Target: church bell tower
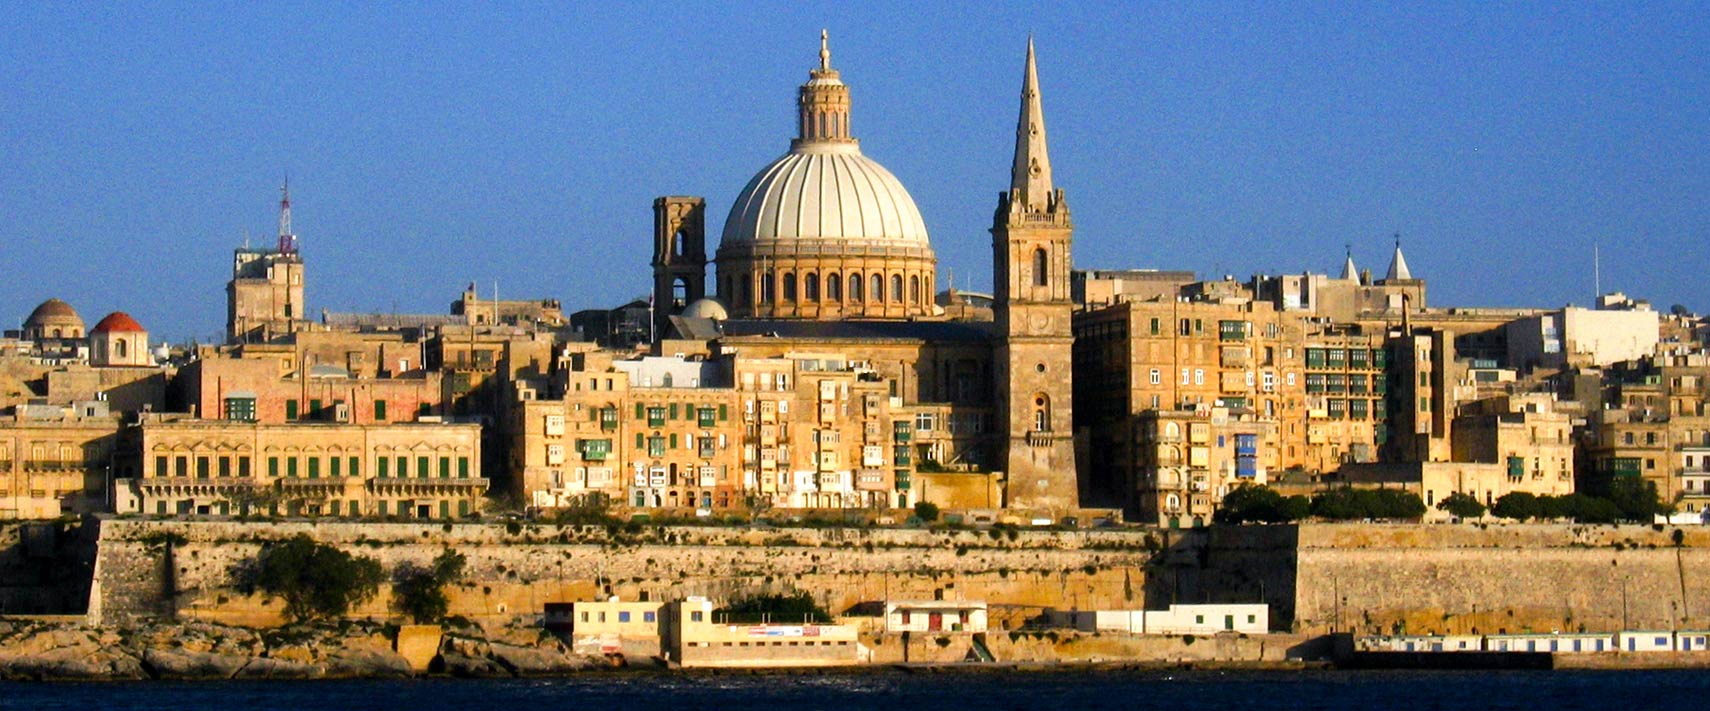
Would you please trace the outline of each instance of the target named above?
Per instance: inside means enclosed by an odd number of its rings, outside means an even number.
[[[652,264],[654,276],[652,340],[656,341],[667,329],[669,317],[682,312],[687,305],[705,296],[705,276],[707,261],[705,248],[704,199],[699,197],[667,196],[656,198],[654,202],[655,234]]]
[[[1008,423],[1002,458],[1007,478],[1007,507],[1061,515],[1080,506],[1071,410],[1072,308],[1070,285],[1072,223],[1063,191],[1053,187],[1032,39],[1028,44],[1010,190],[1001,194],[991,230],[993,237],[995,318],[1002,341],[994,360],[998,370],[1000,423]]]

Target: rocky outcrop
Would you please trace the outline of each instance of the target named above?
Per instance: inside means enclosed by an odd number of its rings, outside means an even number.
[[[38,680],[401,678],[414,675],[407,661],[393,649],[390,629],[372,623],[296,626],[263,631],[203,623],[157,624],[108,630],[67,623],[21,623],[0,621],[0,680]],[[471,627],[446,636],[432,671],[461,677],[502,677],[564,674],[595,667],[595,661],[572,654],[562,643],[534,628],[502,628],[491,632]]]

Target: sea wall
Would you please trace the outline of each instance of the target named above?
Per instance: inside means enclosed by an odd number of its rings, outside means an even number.
[[[1316,635],[1338,629],[1362,634],[1489,633],[1710,627],[1710,529],[1682,528],[1679,548],[1674,543],[1675,527],[1632,526],[1419,524],[1306,524],[1295,526],[1228,527],[1175,535],[1146,592],[1149,608],[1172,602],[1270,602],[1274,628]]]
[[[173,617],[236,625],[269,626],[281,624],[280,602],[239,591],[239,573],[268,543],[301,534],[377,560],[390,572],[406,564],[425,565],[448,547],[467,556],[467,574],[448,590],[450,614],[486,624],[539,614],[546,603],[607,598],[670,600],[697,594],[722,599],[755,592],[805,590],[838,615],[889,599],[968,599],[1025,609],[1042,607],[1127,608],[1141,605],[1147,565],[1159,540],[1132,532],[1042,532],[660,527],[616,528],[542,524],[414,524],[104,520],[89,605],[90,620],[97,625]],[[355,616],[381,618],[391,614],[389,591],[384,585],[379,595],[355,611]]]
[[[88,614],[95,624],[174,618],[253,626],[281,624],[280,602],[240,592],[235,575],[268,543],[302,533],[380,561],[389,572],[407,564],[423,565],[448,547],[468,557],[468,574],[448,590],[452,614],[489,626],[539,614],[546,603],[605,598],[669,600],[699,594],[719,600],[756,592],[806,590],[835,614],[873,614],[880,601],[914,599],[982,600],[992,605],[993,635],[1020,628],[1046,607],[1089,609],[1161,609],[1173,603],[1266,602],[1272,606],[1272,629],[1311,636],[1339,629],[1364,634],[1485,633],[1710,627],[1710,530],[1684,530],[1677,548],[1673,529],[1643,526],[1326,524],[1210,528],[1196,531],[932,531],[908,529],[814,529],[566,526],[519,524],[412,524],[107,520],[102,523]],[[355,611],[358,616],[384,618],[392,614],[388,589]]]

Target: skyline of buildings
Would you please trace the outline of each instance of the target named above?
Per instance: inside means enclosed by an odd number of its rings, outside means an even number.
[[[1204,276],[1335,271],[1350,243],[1360,264],[1378,263],[1399,231],[1417,270],[1434,275],[1437,304],[1551,307],[1591,301],[1593,242],[1602,242],[1603,285],[1652,299],[1663,310],[1677,302],[1705,310],[1685,261],[1703,241],[1704,207],[1686,197],[1703,191],[1701,89],[1665,83],[1704,22],[1671,22],[1669,7],[1635,10],[1622,22],[1592,22],[1610,9],[1574,9],[1541,19],[1526,9],[1358,10],[1304,24],[1287,12],[1262,10],[1233,28],[1220,8],[1168,13],[1070,8],[1019,24],[1002,9],[975,20],[919,15],[901,23],[883,6],[811,21],[849,38],[840,51],[869,70],[858,93],[867,148],[916,193],[923,221],[939,238],[940,284],[989,291],[980,243],[987,212],[964,198],[999,175],[982,157],[1004,145],[1008,113],[991,105],[1005,72],[998,52],[1031,27],[1064,71],[1046,82],[1064,99],[1054,123],[1079,205],[1081,267],[1187,269]],[[0,306],[13,322],[51,292],[88,311],[127,309],[165,341],[210,340],[216,324],[190,305],[220,288],[208,275],[246,231],[266,243],[265,194],[290,173],[300,205],[298,228],[322,269],[309,310],[424,313],[439,299],[424,292],[478,282],[481,293],[559,296],[571,312],[593,305],[585,294],[644,294],[641,266],[586,270],[577,255],[646,241],[646,201],[659,194],[705,194],[714,232],[748,166],[774,150],[763,138],[791,120],[765,99],[793,65],[778,38],[808,31],[794,10],[759,25],[729,23],[746,45],[690,34],[661,49],[629,19],[597,16],[585,27],[547,21],[524,30],[481,10],[464,14],[461,28],[406,12],[392,21],[449,39],[420,50],[470,75],[454,86],[414,72],[388,42],[352,47],[373,18],[354,17],[347,34],[266,10],[326,49],[235,51],[229,39],[187,50],[232,82],[182,74],[163,52],[188,29],[163,27],[159,47],[139,47],[99,11],[73,31],[51,12],[22,13],[12,21],[85,35],[109,56],[31,43],[54,32],[20,32],[18,94],[17,162],[0,176],[17,222],[0,270],[58,275],[56,290],[24,278],[0,287]],[[139,243],[170,291],[139,279],[114,279]],[[189,119],[224,106],[291,106],[289,111],[226,111],[213,123]],[[1489,34],[1431,32],[1446,20],[1476,20]],[[469,55],[508,31],[522,36],[515,50]],[[154,124],[91,125],[101,115],[152,116]],[[342,52],[366,60],[365,75],[328,60]],[[650,100],[656,86],[673,86],[670,102]],[[607,44],[587,44],[583,34],[602,31]],[[150,92],[101,91],[117,82]],[[213,19],[191,11],[183,28]]]
[[[1114,508],[1158,526],[1205,525],[1224,494],[1247,483],[1310,491],[1346,484],[1411,486],[1429,504],[1456,492],[1481,494],[1485,504],[1510,491],[1555,495],[1602,488],[1623,475],[1653,484],[1669,503],[1686,495],[1706,403],[1700,387],[1710,329],[1697,315],[1662,313],[1618,293],[1600,296],[1594,310],[1430,306],[1424,272],[1410,266],[1398,236],[1382,279],[1345,254],[1342,272],[1199,279],[1190,272],[1076,269],[1068,193],[1056,182],[1033,42],[1027,44],[1008,189],[1000,193],[990,227],[993,294],[937,290],[939,261],[909,190],[860,147],[853,102],[822,30],[817,61],[798,90],[796,130],[786,152],[759,170],[732,206],[715,255],[708,259],[706,199],[693,195],[655,198],[650,300],[565,316],[557,298],[485,301],[473,283],[443,314],[314,313],[304,296],[316,279],[293,227],[291,194],[282,186],[277,244],[233,250],[223,343],[178,351],[156,374],[145,329],[126,314],[111,314],[86,336],[72,307],[50,299],[4,344],[19,366],[7,385],[17,431],[111,421],[113,437],[17,440],[11,496],[37,512],[59,505],[159,514],[223,515],[257,506],[284,515],[465,517],[480,512],[487,490],[513,505],[551,509],[604,500],[639,509],[905,509],[915,503],[1058,517]],[[1652,377],[1669,379],[1666,412],[1622,399]],[[1645,457],[1607,434],[1630,422],[1648,423]],[[75,471],[82,449],[85,475],[38,490],[30,474]]]

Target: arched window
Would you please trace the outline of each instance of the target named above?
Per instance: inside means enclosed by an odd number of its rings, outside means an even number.
[[[1171,511],[1180,510],[1180,497],[1176,494],[1172,493],[1167,495],[1166,500],[1166,509]]]
[[[834,113],[831,116],[831,135],[834,137],[840,135],[839,131],[840,127],[839,115]]]
[[[761,284],[760,289],[759,302],[764,303],[774,303],[776,298],[774,274],[770,271],[761,273]]]
[[[920,276],[916,275],[910,277],[910,302],[917,305],[921,303],[921,281]]]
[[[792,272],[786,272],[783,276],[783,297],[786,302],[794,302],[797,298],[797,286],[796,275]]]
[[[860,273],[851,273],[848,279],[848,292],[849,300],[853,302],[858,302],[863,301],[863,282]]]
[[[744,278],[736,282],[736,297],[734,303],[744,306],[748,306],[752,305],[750,297],[750,287],[748,279]]]
[[[826,115],[820,112],[819,116],[818,137],[826,137]]]
[[[870,279],[871,283],[869,294],[875,302],[884,302],[884,285],[882,276],[879,274],[873,274]]]
[[[841,302],[842,298],[842,283],[838,274],[834,272],[827,275],[825,282],[828,301]]]
[[[687,239],[687,235],[685,230],[678,230],[673,237],[673,254],[678,257],[684,256],[686,247],[685,243]]]
[[[1165,424],[1165,438],[1178,438],[1180,435],[1180,428],[1178,424],[1174,422],[1170,422]]]
[[[122,339],[115,340],[115,357],[122,359],[127,357],[127,342]]]
[[[819,285],[819,276],[815,273],[811,273],[804,274],[803,283],[804,300],[810,302],[816,302],[820,300]]]
[[[1048,286],[1048,257],[1045,249],[1041,248],[1035,248],[1033,256],[1033,280],[1035,286]]]
[[[1048,395],[1040,394],[1036,394],[1034,401],[1034,431],[1050,431],[1050,407]]]
[[[891,277],[891,283],[890,300],[899,303],[903,301],[903,277],[899,274],[893,274]]]

